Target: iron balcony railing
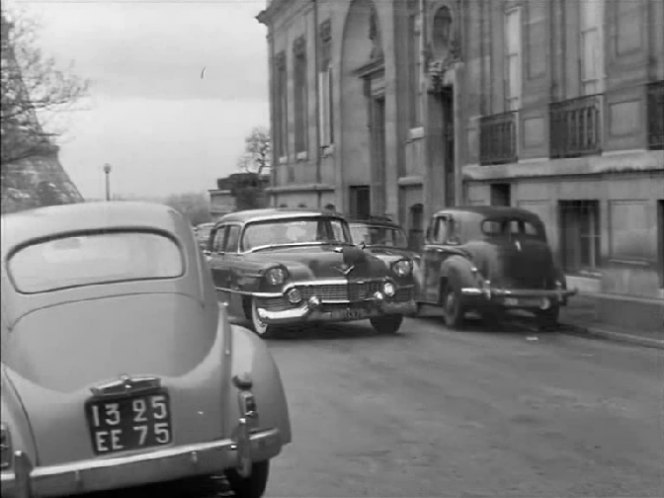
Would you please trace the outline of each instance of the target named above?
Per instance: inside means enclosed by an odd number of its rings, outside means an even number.
[[[503,113],[482,117],[480,121],[480,164],[485,165],[503,164],[517,161],[516,137],[516,120],[517,114],[515,110]]]
[[[651,83],[647,85],[647,90],[648,108],[647,112],[648,126],[648,149],[664,149],[664,80]]]
[[[594,154],[601,152],[601,95],[590,95],[550,104],[550,158],[563,158],[576,157]]]

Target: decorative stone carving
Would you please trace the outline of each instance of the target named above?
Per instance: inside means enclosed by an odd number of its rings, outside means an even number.
[[[275,67],[279,70],[285,69],[286,67],[286,57],[285,52],[282,51],[275,55],[274,61],[275,65]]]
[[[319,33],[320,39],[323,43],[328,42],[330,41],[332,36],[331,33],[331,20],[328,19],[320,24],[319,29]]]
[[[378,59],[383,57],[382,42],[382,38],[381,34],[378,20],[377,13],[373,5],[369,17],[369,37],[372,42],[372,49],[370,55],[370,60]]]
[[[331,62],[331,47],[332,43],[331,22],[329,19],[319,25],[319,37],[320,41],[319,48],[319,66],[321,70],[327,69]]]
[[[459,27],[454,21],[453,12],[447,5],[439,8],[434,17],[431,41],[427,44],[425,56],[425,66],[428,76],[428,91],[431,93],[438,93],[442,90],[445,72],[454,67],[455,64],[460,61],[461,56]]]
[[[302,57],[306,56],[306,39],[303,35],[295,39],[293,43],[293,53],[295,57]]]

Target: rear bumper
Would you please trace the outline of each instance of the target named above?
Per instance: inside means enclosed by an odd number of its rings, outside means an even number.
[[[357,320],[386,315],[414,315],[417,310],[416,301],[412,299],[405,301],[392,301],[377,292],[372,298],[358,303],[350,303],[331,310],[316,299],[312,298],[297,307],[284,310],[270,310],[258,307],[258,313],[261,320],[268,324],[291,324],[307,322],[331,322]]]
[[[568,297],[574,295],[578,292],[577,289],[553,289],[549,290],[535,289],[519,289],[468,287],[462,287],[461,292],[465,299],[474,304],[479,305],[491,305],[511,307],[548,309],[552,304],[565,305]],[[524,304],[509,304],[512,302]]]
[[[1,489],[3,497],[27,498],[33,496],[62,496],[114,489],[173,480],[200,475],[213,474],[245,464],[242,460],[248,456],[254,462],[270,459],[280,453],[282,442],[278,428],[252,433],[245,438],[231,439],[159,449],[151,452],[117,457],[86,460],[59,465],[33,468],[26,454],[17,450],[14,455],[13,470],[1,472]]]

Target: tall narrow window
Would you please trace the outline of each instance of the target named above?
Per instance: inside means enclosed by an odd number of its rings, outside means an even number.
[[[415,1],[410,1],[408,5],[408,28],[407,32],[408,60],[408,87],[409,109],[409,123],[411,128],[421,125],[420,114],[421,69],[420,50],[420,28],[419,3]]]
[[[319,79],[319,108],[320,146],[325,147],[334,143],[333,122],[333,70],[331,60],[331,23],[329,19],[319,26],[319,71],[318,75]]]
[[[276,135],[276,149],[278,157],[283,157],[287,156],[288,152],[287,142],[288,138],[288,108],[287,85],[287,74],[285,53],[281,52],[275,58],[276,86],[275,93]]]
[[[295,152],[297,153],[306,151],[307,147],[307,70],[306,47],[306,41],[303,36],[296,39],[293,46],[294,66],[294,97],[295,131]]]
[[[522,42],[521,17],[521,8],[514,8],[505,13],[505,59],[506,100],[508,110],[517,110],[520,108],[521,94],[522,70],[521,66]]]
[[[580,0],[579,4],[580,14],[580,68],[581,90],[584,95],[590,95],[599,93],[602,91],[600,87],[601,77],[600,67],[602,67],[601,56],[602,56],[601,43],[602,0]]]

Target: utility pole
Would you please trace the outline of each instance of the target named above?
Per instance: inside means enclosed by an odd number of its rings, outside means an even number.
[[[103,165],[103,170],[105,174],[105,183],[106,201],[110,201],[110,179],[111,165],[107,163]]]

